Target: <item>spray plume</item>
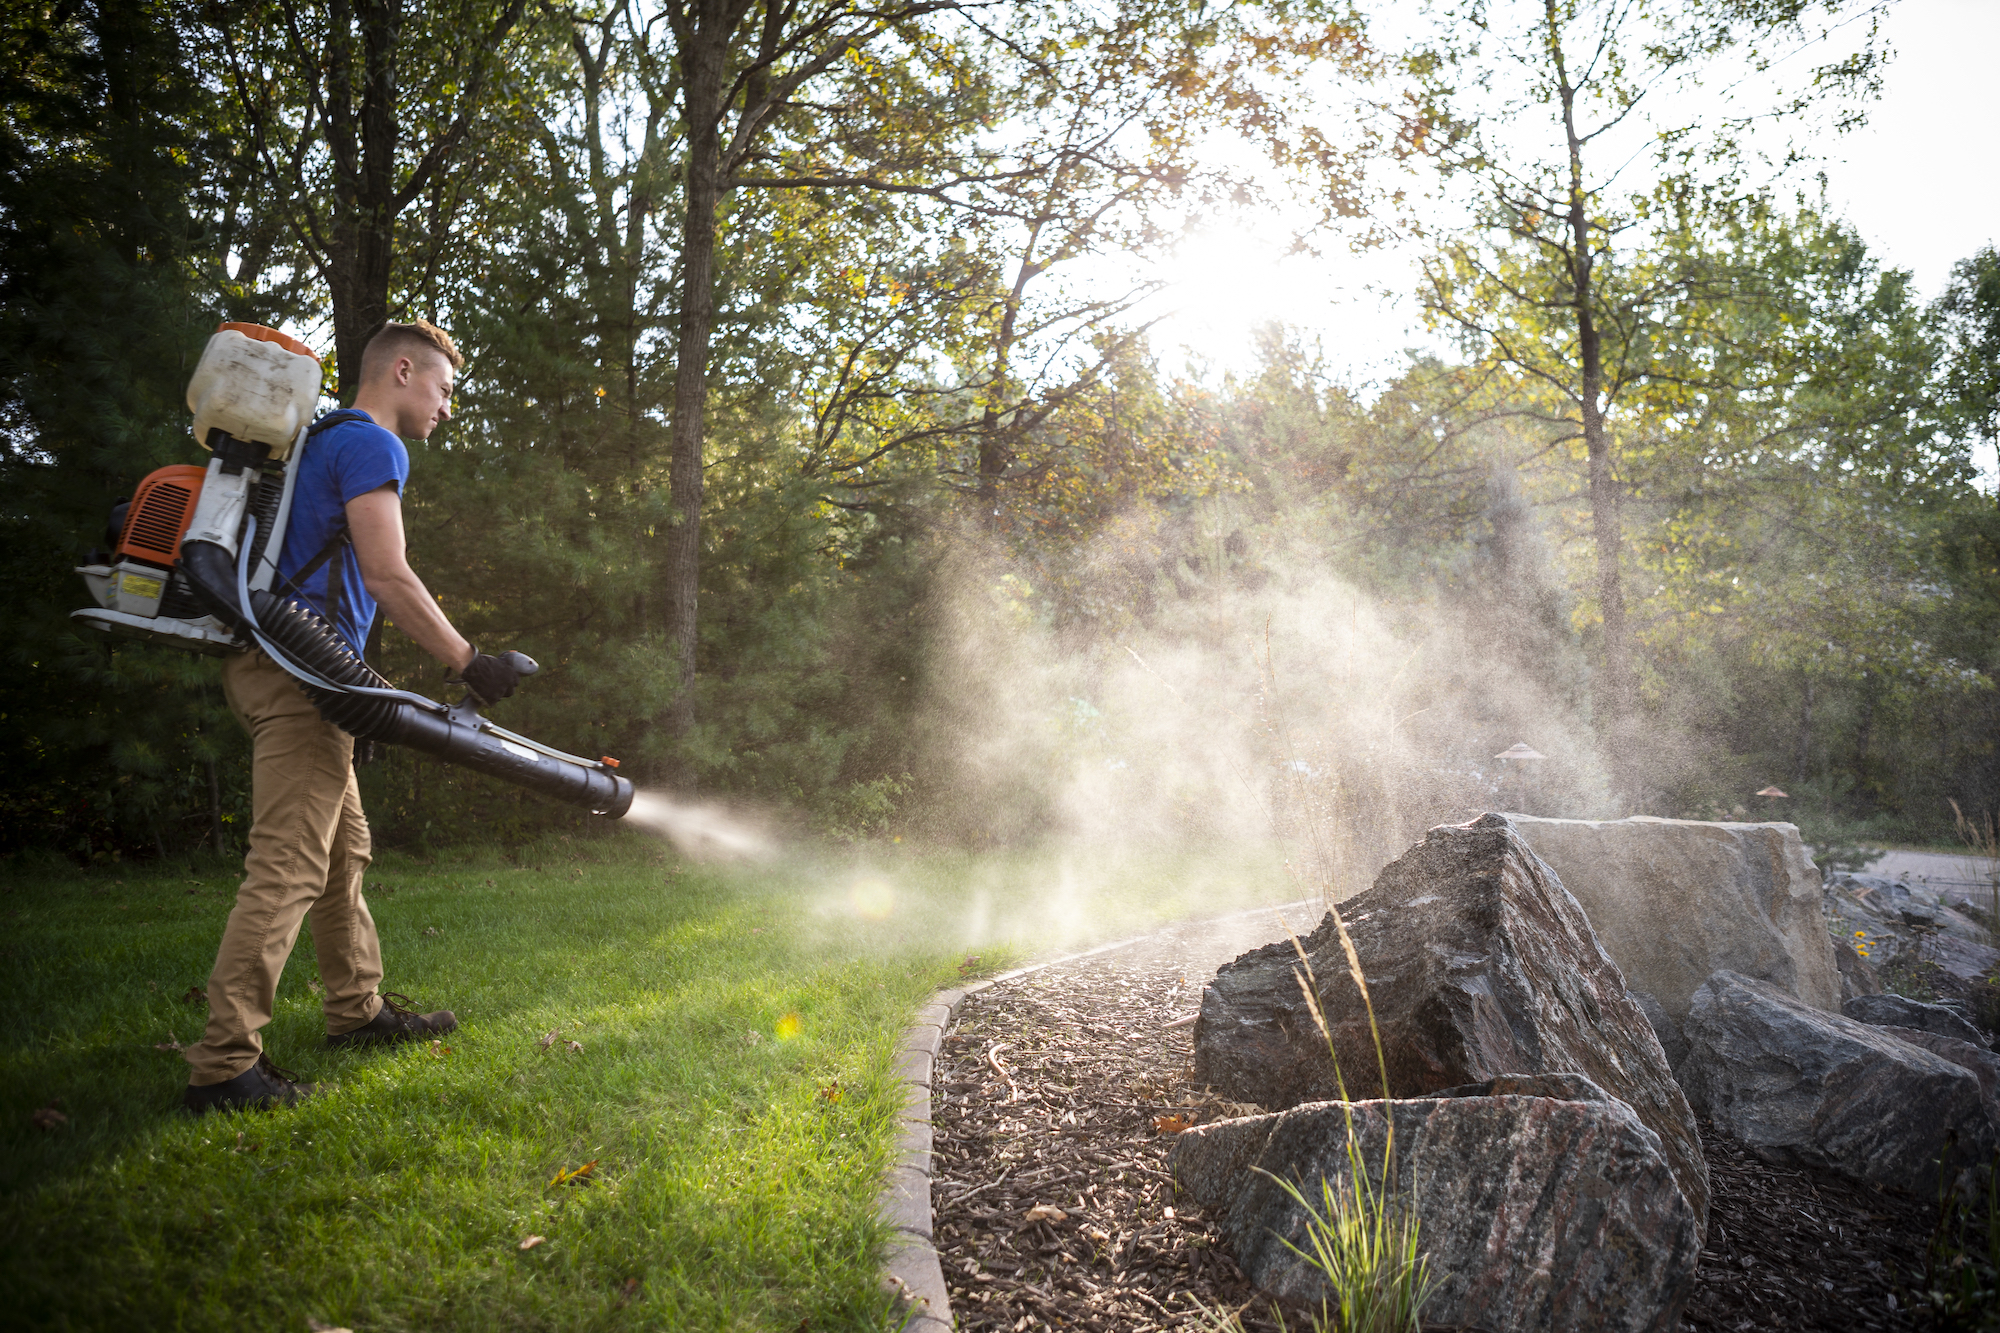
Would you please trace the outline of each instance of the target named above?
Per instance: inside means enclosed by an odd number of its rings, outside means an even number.
[[[713,805],[683,804],[657,792],[639,791],[624,819],[625,823],[667,839],[684,857],[696,862],[764,859],[774,851],[770,838],[745,817]]]
[[[1200,564],[1146,549],[1145,534],[1076,551],[1065,568],[993,550],[943,561],[933,592],[943,604],[929,648],[927,691],[915,713],[923,758],[914,771],[923,803],[911,822],[958,844],[1084,848],[1158,855],[1180,847],[1252,860],[1277,852],[1300,887],[1335,902],[1369,885],[1378,870],[1434,824],[1460,822],[1487,809],[1595,817],[1608,805],[1577,641],[1550,612],[1542,581],[1488,571],[1461,590],[1383,598],[1340,576],[1310,540],[1287,541],[1284,522],[1271,522],[1241,558],[1228,554],[1235,517],[1217,509]],[[1529,771],[1492,756],[1526,736],[1550,757]],[[1134,563],[1125,546],[1154,558]]]

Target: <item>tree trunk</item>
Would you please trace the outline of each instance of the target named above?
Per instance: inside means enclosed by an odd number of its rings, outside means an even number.
[[[696,26],[684,48],[685,101],[689,143],[681,253],[683,280],[670,441],[669,487],[673,522],[667,542],[667,635],[671,656],[678,673],[678,690],[669,711],[669,726],[676,739],[688,736],[695,723],[693,688],[696,674],[706,373],[713,326],[716,214],[720,193],[722,82],[729,31],[725,24]],[[684,785],[692,778],[684,763],[677,777]]]
[[[358,72],[350,61],[336,59],[329,78],[337,104],[348,110],[339,131],[348,151],[336,156],[334,232],[327,253],[328,278],[334,305],[335,350],[341,402],[350,402],[358,389],[361,355],[368,339],[387,319],[397,205],[395,159],[399,139],[395,63],[402,22],[398,0],[360,0],[358,10],[362,58]],[[358,73],[361,101],[358,116],[352,113],[351,90]],[[352,49],[342,40],[334,51],[348,56]]]
[[[1628,801],[1636,799],[1636,774],[1632,761],[1631,722],[1635,703],[1627,619],[1621,576],[1622,536],[1614,462],[1603,402],[1604,373],[1601,332],[1597,326],[1592,242],[1582,161],[1583,141],[1577,130],[1575,111],[1576,90],[1569,80],[1561,42],[1560,20],[1555,0],[1545,0],[1545,14],[1551,55],[1555,65],[1568,153],[1569,286],[1578,329],[1581,428],[1588,456],[1588,482],[1602,639],[1597,699],[1600,724],[1614,781],[1624,788]]]

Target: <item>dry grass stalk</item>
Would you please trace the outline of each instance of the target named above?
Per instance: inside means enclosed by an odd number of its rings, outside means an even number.
[[[1968,817],[1955,800],[1948,800],[1954,814],[1955,828],[1960,838],[1971,850],[1975,857],[1984,858],[1984,872],[1989,894],[1988,932],[1996,946],[2000,948],[2000,811],[1989,811]]]

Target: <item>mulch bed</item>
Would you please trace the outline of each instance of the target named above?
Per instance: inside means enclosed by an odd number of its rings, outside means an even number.
[[[1249,1112],[1191,1084],[1191,1025],[1202,986],[1220,964],[1281,934],[1273,914],[1225,923],[1180,928],[1137,945],[1051,967],[966,998],[936,1062],[933,1099],[935,1236],[958,1328],[996,1333],[1055,1328],[1131,1332],[1212,1326],[1214,1312],[1237,1312],[1250,1333],[1266,1333],[1280,1326],[1196,1208],[1176,1203],[1166,1161],[1176,1127]],[[1774,1168],[1703,1126],[1714,1195],[1708,1244],[1683,1329],[1893,1330],[1920,1327],[1909,1312],[1938,1210],[1935,1202],[1887,1194],[1816,1171]],[[1310,927],[1317,915],[1293,908],[1293,927]]]
[[[1777,1168],[1758,1160],[1741,1143],[1720,1136],[1704,1121],[1701,1138],[1712,1181],[1709,1232],[1694,1296],[1683,1316],[1683,1327],[1705,1330],[1787,1328],[1805,1330],[1889,1330],[1925,1326],[1911,1318],[1912,1289],[1922,1283],[1926,1251],[1939,1214],[1938,1204],[1861,1186],[1825,1171]]]

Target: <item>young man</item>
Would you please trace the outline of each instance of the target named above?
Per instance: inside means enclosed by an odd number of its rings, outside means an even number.
[[[271,1019],[277,983],[303,920],[311,920],[330,1047],[399,1041],[451,1032],[457,1024],[451,1011],[419,1014],[376,991],[383,975],[378,935],[361,891],[371,845],[352,767],[353,738],[321,717],[290,676],[260,651],[231,656],[223,667],[224,691],[232,710],[253,737],[253,820],[245,874],[209,980],[209,1016],[203,1039],[184,1053],[193,1071],[183,1102],[191,1113],[290,1104],[316,1090],[270,1062],[258,1033]],[[518,676],[506,661],[479,653],[452,626],[406,561],[400,495],[410,467],[402,437],[424,440],[449,416],[455,376],[464,361],[447,335],[425,322],[386,325],[364,349],[354,409],[315,431],[298,459],[291,517],[279,561],[280,586],[329,620],[359,654],[379,603],[390,619],[486,703],[511,695]]]

